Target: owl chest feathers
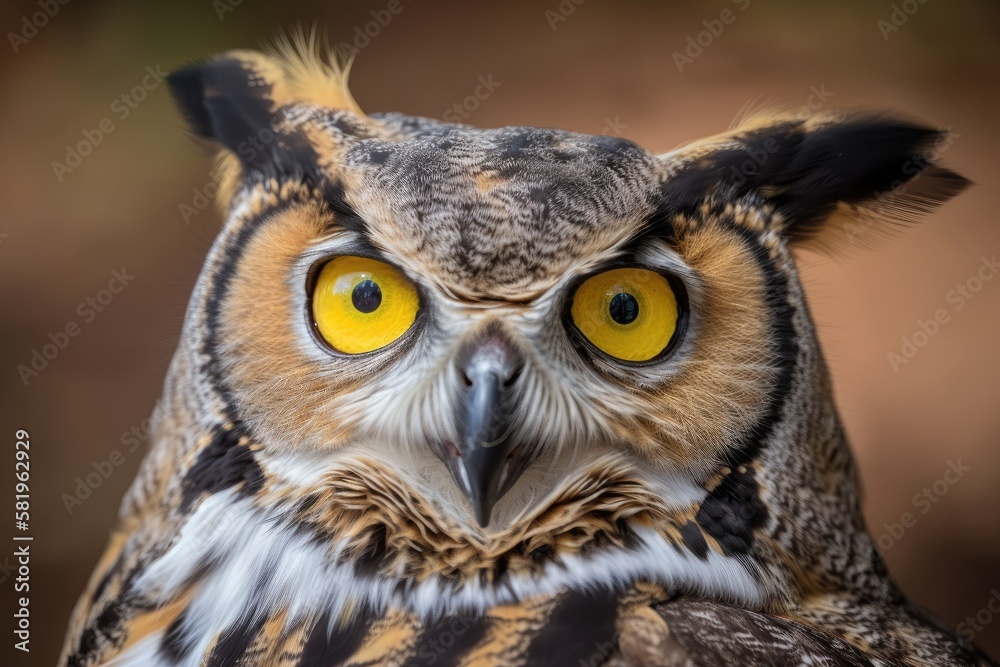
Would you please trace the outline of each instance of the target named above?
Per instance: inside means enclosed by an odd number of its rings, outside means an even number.
[[[490,530],[479,529],[468,515],[452,515],[446,507],[456,507],[434,493],[435,477],[404,479],[375,458],[356,454],[322,471],[315,455],[299,460],[284,455],[269,461],[237,434],[224,454],[215,451],[210,475],[202,476],[196,462],[183,483],[190,512],[172,545],[136,580],[138,590],[159,600],[172,599],[197,580],[194,597],[218,609],[226,598],[234,610],[281,607],[307,614],[323,611],[335,618],[362,610],[406,609],[423,618],[461,610],[481,613],[492,607],[572,589],[622,590],[640,580],[760,607],[766,597],[752,562],[754,535],[767,517],[751,467],[710,480],[708,490],[678,478],[672,492],[665,492],[613,456],[596,457],[573,478],[545,491],[545,475],[525,478],[505,499]],[[564,462],[556,460],[541,469],[558,469]],[[220,464],[224,461],[230,471],[220,479]],[[198,486],[208,486],[214,493],[202,496]]]
[[[548,619],[573,607],[625,609],[640,589],[647,603],[666,600],[683,591],[699,597],[732,600],[747,608],[762,608],[768,595],[747,547],[734,532],[726,537],[724,495],[681,481],[671,493],[660,492],[612,457],[595,458],[577,477],[528,507],[499,509],[506,520],[489,533],[473,533],[461,519],[441,512],[432,496],[417,492],[373,458],[357,456],[347,464],[317,470],[316,457],[268,459],[234,428],[213,441],[202,455],[214,465],[193,465],[183,483],[185,519],[172,542],[138,570],[129,586],[140,608],[155,608],[172,619],[149,646],[138,644],[122,654],[123,664],[137,664],[152,655],[163,661],[166,647],[173,646],[177,663],[215,653],[227,631],[290,642],[301,629],[329,625],[329,637],[348,637],[352,626],[379,627],[390,636],[428,636],[431,627],[446,635],[483,623],[513,622],[508,617]],[[514,623],[515,630],[494,631],[527,641],[533,631]],[[504,503],[516,504],[522,496],[517,488]],[[300,657],[308,642],[295,640],[295,654]],[[752,470],[736,471],[752,485]],[[733,484],[718,479],[713,490]],[[370,651],[379,643],[365,640]],[[294,488],[281,480],[295,478]]]

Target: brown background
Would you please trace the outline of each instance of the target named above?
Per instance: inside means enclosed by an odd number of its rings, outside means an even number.
[[[943,158],[980,185],[877,251],[849,250],[830,258],[802,255],[803,275],[835,382],[839,403],[867,485],[867,517],[876,536],[908,510],[917,520],[898,540],[883,538],[890,567],[907,593],[953,625],[985,608],[1000,579],[998,410],[1000,279],[992,280],[957,312],[946,295],[1000,249],[997,215],[998,7],[990,2],[929,0],[885,40],[876,22],[891,19],[890,1],[834,4],[751,1],[745,12],[728,0],[682,3],[585,1],[552,30],[545,10],[559,11],[559,2],[442,4],[424,0],[402,0],[403,10],[360,52],[352,83],[362,107],[437,117],[475,91],[478,77],[491,75],[501,85],[468,119],[478,125],[527,124],[623,135],[657,152],[727,127],[747,101],[801,107],[816,88],[832,94],[825,105],[896,108],[959,133]],[[141,424],[153,406],[178,335],[188,294],[220,220],[211,206],[186,224],[179,211],[208,181],[209,159],[184,136],[163,85],[121,120],[110,105],[142,81],[147,65],[172,70],[189,59],[256,44],[298,21],[318,21],[336,42],[349,38],[388,2],[350,3],[245,0],[220,18],[212,1],[172,4],[72,1],[15,54],[6,39],[0,46],[0,203],[0,295],[4,323],[0,333],[4,466],[13,467],[14,430],[25,427],[32,435],[32,653],[3,664],[53,664],[68,614],[94,564],[143,450],[131,454],[70,516],[62,499],[120,444],[121,433]],[[80,322],[81,333],[26,387],[16,369],[69,321]],[[913,359],[894,373],[886,357],[941,307],[951,318]],[[60,183],[51,166],[106,117],[115,129]],[[672,57],[728,7],[737,18],[681,73]],[[113,270],[124,268],[136,279],[87,325],[76,306],[106,286]],[[958,460],[971,469],[923,514],[911,499]],[[20,32],[23,16],[39,11],[35,2],[13,2],[0,8],[0,29]],[[2,654],[11,656],[12,581],[2,582]],[[981,646],[1000,657],[1000,618],[976,637]],[[11,474],[4,472],[2,498],[9,503]],[[14,529],[0,522],[1,544]]]

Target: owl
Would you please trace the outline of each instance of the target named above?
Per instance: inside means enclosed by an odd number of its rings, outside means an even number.
[[[363,113],[347,88],[345,70],[309,38],[268,51],[230,52],[172,74],[168,83],[193,134],[220,149],[219,198],[226,218],[193,291],[179,345],[155,412],[151,448],[122,504],[119,524],[71,618],[61,666],[369,666],[558,667],[990,665],[986,655],[907,600],[891,579],[862,518],[858,480],[792,253],[799,246],[871,238],[938,206],[969,183],[936,160],[945,133],[887,115],[855,113],[759,114],[718,135],[657,155],[625,139],[530,127],[485,129],[394,113]]]

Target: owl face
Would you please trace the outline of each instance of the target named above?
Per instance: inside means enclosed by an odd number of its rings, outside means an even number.
[[[536,460],[610,453],[656,468],[705,465],[759,418],[776,376],[778,356],[765,302],[767,266],[760,265],[759,246],[720,222],[670,241],[648,225],[663,178],[657,160],[629,142],[550,131],[434,129],[428,134],[396,141],[344,138],[345,151],[323,177],[342,186],[334,195],[306,190],[247,216],[235,206],[235,221],[248,237],[231,268],[216,327],[226,386],[256,435],[268,445],[333,450],[360,448],[400,462],[432,454],[439,458],[483,525],[489,522],[492,507]],[[269,196],[267,183],[250,186],[247,199]],[[325,112],[319,123],[332,129]]]
[[[650,479],[704,479],[721,461],[756,445],[782,416],[800,343],[813,335],[801,322],[799,286],[788,247],[846,208],[858,210],[902,174],[905,159],[926,150],[938,133],[880,118],[772,118],[658,157],[623,139],[530,128],[477,129],[394,114],[364,116],[333,71],[243,52],[173,75],[172,87],[196,132],[226,147],[227,222],[201,282],[208,306],[201,334],[204,365],[231,418],[245,424],[262,448],[274,453],[317,452],[336,459],[375,458],[408,482],[413,493],[437,499],[457,520],[488,527],[495,514],[510,519],[544,493],[545,485],[603,456]],[[896,212],[946,198],[963,185],[952,173],[934,167],[923,174],[923,183],[892,203]],[[884,148],[871,150],[871,137],[882,137]]]

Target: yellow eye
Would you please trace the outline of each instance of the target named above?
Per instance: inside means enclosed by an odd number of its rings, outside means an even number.
[[[406,332],[415,321],[419,305],[418,293],[412,283],[397,269],[383,262],[363,257],[343,256],[329,261],[320,271],[312,297],[312,315],[318,331],[330,346],[341,352],[352,354],[368,352],[388,345]]]
[[[592,277],[583,282],[574,294],[571,309],[571,317],[578,330],[597,348],[609,355],[627,361],[648,361],[663,352],[671,342],[677,327],[679,316],[678,302],[669,281],[657,272],[639,268],[622,268],[610,270]]]

